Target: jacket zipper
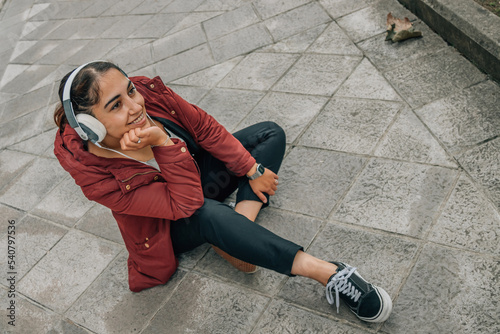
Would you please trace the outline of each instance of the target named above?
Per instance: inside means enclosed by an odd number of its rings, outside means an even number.
[[[158,173],[158,171],[147,171],[149,172],[137,173],[133,174],[133,175],[126,179],[120,181],[123,183],[128,181],[135,177],[135,176],[144,175],[152,173]]]

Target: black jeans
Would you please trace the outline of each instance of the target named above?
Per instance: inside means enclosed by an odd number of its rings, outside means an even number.
[[[178,254],[191,250],[207,242],[218,247],[229,254],[241,260],[288,275],[290,275],[291,268],[296,254],[302,247],[280,237],[248,219],[221,202],[237,189],[237,202],[244,200],[261,201],[253,192],[246,177],[237,177],[227,170],[224,164],[206,152],[202,152],[194,156],[201,170],[201,178],[205,199],[204,205],[188,218],[178,220],[171,223],[171,236],[174,252]],[[259,163],[277,174],[282,161],[285,149],[285,135],[283,130],[273,122],[263,122],[238,131],[234,135]]]

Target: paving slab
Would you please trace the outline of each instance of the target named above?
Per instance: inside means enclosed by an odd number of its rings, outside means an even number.
[[[82,64],[86,63],[95,59],[101,59],[107,53],[119,45],[121,39],[97,39],[91,41],[87,44],[75,54],[68,58],[65,62],[66,63],[74,66],[74,68]]]
[[[310,3],[266,20],[265,24],[275,41],[278,41],[291,36],[308,29],[324,23],[330,22],[332,20],[322,7],[315,2]]]
[[[445,245],[454,245],[487,254],[493,254],[498,255],[500,252],[500,246],[497,241],[497,237],[500,233],[500,216],[492,203],[488,201],[478,188],[467,176],[462,174],[445,208],[430,233],[428,239],[435,242]]]
[[[194,9],[195,12],[224,11],[228,11],[233,10],[249,1],[247,0],[207,0],[208,1],[203,1],[199,6]]]
[[[180,31],[190,27],[194,25],[199,24],[216,16],[220,15],[224,13],[223,11],[217,11],[213,11],[203,12],[193,12],[187,13],[181,21],[172,29],[168,33],[168,34]]]
[[[393,88],[371,63],[367,58],[364,58],[358,66],[352,73],[335,94],[336,97],[350,97],[378,100],[401,101],[400,97]]]
[[[300,56],[289,54],[265,53],[252,53],[244,58],[218,85],[219,87],[236,88],[259,90],[269,90],[297,60]]]
[[[44,37],[48,35],[59,27],[67,21],[64,20],[54,20],[50,21],[31,21],[26,25],[22,35],[20,36],[24,40],[30,40],[34,41],[43,40]]]
[[[352,334],[358,334],[367,333],[366,328],[360,328],[326,318],[304,310],[289,303],[274,300],[260,320],[255,330],[258,333],[295,333]]]
[[[64,63],[66,59],[76,54],[86,47],[86,45],[91,41],[87,40],[77,39],[79,40],[73,40],[61,41],[54,49],[47,53],[36,62],[37,64],[52,65],[58,65]]]
[[[285,158],[280,171],[280,190],[273,199],[272,206],[317,217],[326,218],[336,203],[347,190],[354,176],[358,174],[366,162],[366,158],[312,148],[294,147]],[[326,194],[315,191],[319,186],[329,190]],[[304,198],[296,195],[301,193],[308,194]]]
[[[457,158],[466,171],[471,175],[486,192],[488,196],[492,199],[497,208],[500,208],[500,167],[498,163],[500,152],[500,141],[498,138],[465,152]]]
[[[140,5],[133,9],[130,13],[131,14],[155,14],[161,12],[162,9],[168,5],[171,1],[146,0],[142,2],[141,1]]]
[[[6,187],[2,189],[0,197],[0,202],[4,203],[23,210],[28,211],[36,206],[57,184],[61,182],[62,178],[66,176],[66,172],[60,166],[58,162],[52,159],[42,158],[37,158],[25,171]],[[18,194],[24,194],[20,197]]]
[[[488,80],[449,96],[443,99],[436,101],[416,110],[416,112],[429,127],[432,131],[447,148],[450,152],[457,153],[483,142],[500,134],[500,120],[498,116],[500,101],[500,86],[494,82]]]
[[[115,54],[111,57],[107,57],[110,61],[117,64],[121,68],[127,68],[129,72],[137,70],[145,66],[150,65],[154,63],[153,58],[153,54],[151,42],[133,49],[121,53]],[[136,63],[136,57],[140,57],[143,61],[142,63]]]
[[[91,332],[75,324],[59,314],[36,303],[24,297],[20,296],[16,300],[16,313],[22,316],[22,320],[18,317],[15,322],[15,327],[11,328],[5,327],[7,333],[54,333],[77,334],[90,334]],[[7,305],[8,299],[2,297],[0,315],[3,319],[7,318]],[[1,292],[6,294],[7,292],[0,289]],[[9,330],[14,329],[14,331]]]
[[[454,50],[448,48],[420,58],[412,62],[384,72],[385,76],[414,109],[440,98],[447,96],[486,79],[485,75],[458,53]],[[461,71],[456,71],[458,67]]]
[[[65,312],[91,284],[118,254],[122,247],[115,244],[79,231],[71,230],[52,248],[50,252],[40,260],[18,284],[17,288],[23,294],[31,297],[41,304],[61,313]],[[53,298],[55,292],[59,298]]]
[[[66,40],[70,38],[74,35],[79,31],[84,30],[89,26],[90,20],[86,18],[81,19],[77,19],[67,20],[62,24],[45,36],[44,35],[44,39],[49,40]]]
[[[319,112],[327,101],[327,98],[318,96],[305,96],[297,94],[290,94],[286,93],[272,92],[265,96],[259,103],[238,126],[238,130],[259,122],[272,121],[279,123],[284,130],[286,135],[286,139],[287,143],[292,143],[297,139],[300,134]]]
[[[173,0],[173,1],[169,3],[166,7],[163,8],[162,12],[177,13],[187,13],[196,10],[201,4],[205,2],[205,0],[193,0],[189,1],[181,0]]]
[[[209,42],[215,61],[219,62],[227,60],[240,55],[246,54],[252,51],[272,43],[272,39],[264,25],[262,23],[258,23],[213,40]]]
[[[473,253],[427,244],[394,305],[393,316],[381,327],[385,333],[415,332],[463,332],[472,331],[492,333],[500,331],[499,306],[498,301],[491,297],[498,294],[499,284],[492,284],[499,276],[499,264],[497,260],[487,256],[478,256]],[[448,287],[443,290],[441,282],[446,282]]]
[[[25,115],[4,123],[0,124],[0,133],[3,140],[0,144],[0,148],[4,148],[8,146],[19,142],[32,137],[43,132],[45,123],[45,117],[44,113],[47,108],[43,108]],[[25,127],[28,123],[32,125],[31,127]]]
[[[16,267],[16,277],[18,281],[24,277],[51,249],[69,230],[58,226],[47,220],[31,215],[27,215],[23,218],[19,220],[15,219],[15,215],[9,212],[7,216],[9,220],[15,220],[15,231]],[[2,249],[7,249],[7,238],[1,238],[0,243]],[[0,266],[7,269],[7,257],[0,259]],[[7,285],[7,281],[2,281],[1,284]]]
[[[187,15],[179,13],[180,14],[158,14],[153,16],[142,26],[137,28],[135,32],[130,35],[130,38],[158,38],[163,36],[170,30]]]
[[[197,105],[207,112],[212,116],[220,123],[224,125],[229,131],[233,131],[236,127],[247,115],[264,96],[264,92],[259,92],[246,90],[224,89],[212,89]]]
[[[331,100],[314,121],[300,139],[299,144],[313,147],[324,148],[340,151],[362,154],[369,154],[374,150],[375,146],[386,130],[399,110],[404,106],[397,102],[369,100],[336,98]]]
[[[9,150],[2,150],[0,153],[0,191],[4,188],[23,172],[27,167],[36,157],[32,155]]]
[[[112,214],[111,210],[97,203],[92,203],[93,206],[84,214],[75,226],[78,229],[100,237],[114,242],[120,244],[124,244],[120,231]]]
[[[379,143],[374,153],[377,156],[413,162],[418,162],[452,168],[458,168],[457,163],[428,129],[420,120],[410,108],[404,108]]]
[[[315,41],[318,36],[324,31],[327,24],[323,24],[309,29],[304,32],[291,36],[273,44],[259,49],[259,51],[264,52],[291,53],[301,53],[305,51],[310,47],[311,43]]]
[[[213,88],[218,85],[220,81],[226,77],[234,68],[236,66],[241,62],[244,57],[240,55],[239,57],[235,57],[227,61],[210,67],[204,70],[199,71],[180,79],[173,82],[170,86],[180,85],[184,85],[185,88],[192,86],[203,88],[207,90]],[[199,97],[195,102],[193,103],[197,103],[199,101]],[[192,101],[191,100],[186,97],[186,100]]]
[[[356,46],[353,42],[343,30],[336,22],[331,22],[328,26],[318,38],[310,46],[306,51],[312,53],[329,54],[350,55],[361,56],[362,53]]]
[[[114,333],[118,334],[129,332],[133,329],[139,331],[146,326],[148,322],[155,314],[161,306],[173,293],[186,274],[182,270],[176,272],[167,285],[164,285],[154,289],[148,289],[140,293],[134,293],[128,289],[127,272],[127,261],[128,253],[123,250],[115,259],[69,309],[64,314],[74,322],[78,323],[97,333]]]
[[[125,38],[129,36],[134,33],[137,29],[151,20],[153,16],[151,15],[131,15],[127,16],[124,16],[112,26],[108,29],[102,33],[101,38]]]
[[[201,25],[197,24],[190,27],[172,34],[170,34],[160,39],[158,39],[152,43],[152,52],[154,61],[158,61],[169,57],[190,49],[193,47],[203,44],[207,41],[202,29]]]
[[[130,13],[131,11],[140,5],[140,2],[136,1],[126,0],[114,4],[106,10],[100,15],[105,16],[123,16]]]
[[[93,206],[93,203],[84,196],[80,188],[71,177],[67,177],[54,188],[50,193],[46,194],[40,202],[30,211],[36,215],[45,218],[69,227],[73,227],[76,222]]]
[[[314,95],[320,95],[331,96],[342,83],[352,72],[361,61],[361,57],[333,55],[313,54],[306,54],[300,58],[286,74],[280,80],[272,89],[278,91]]]
[[[115,4],[112,2],[96,1],[92,3],[91,4],[91,5],[84,10],[77,14],[76,15],[75,17],[97,17],[106,12],[109,8],[113,6]]]
[[[419,238],[424,236],[438,213],[441,205],[450,192],[457,175],[456,171],[444,168],[396,161],[373,159],[364,170],[332,216],[334,219],[349,223],[380,229]]]
[[[173,56],[154,64],[156,72],[162,74],[161,76],[164,82],[170,82],[214,65],[215,63],[211,56],[210,50],[207,44],[205,43],[198,46]]]
[[[49,76],[53,75],[57,69],[57,65],[30,65],[24,72],[17,76],[11,81],[1,88],[5,92],[10,92],[15,93],[20,91],[29,92],[40,88],[39,84],[45,80]],[[39,106],[44,106],[43,101],[42,100]]]
[[[247,4],[236,9],[217,16],[203,22],[203,27],[207,37],[210,40],[219,38],[232,32],[260,22],[260,20],[251,4]]]
[[[361,0],[357,1],[343,0],[319,0],[320,4],[324,7],[333,18],[336,19],[359,10],[364,8],[377,1],[378,0]]]
[[[80,29],[73,34],[70,38],[73,39],[96,39],[100,37],[101,33],[105,31],[115,24],[119,19],[118,17],[106,17],[104,18],[88,18],[84,21],[85,25]]]
[[[188,86],[177,85],[173,84],[169,84],[169,88],[171,88],[174,92],[180,96],[184,97],[183,98],[191,103],[197,104],[208,92],[209,90],[208,88]]]
[[[180,284],[178,288],[167,302],[159,311],[143,333],[156,333],[161,332],[166,328],[173,332],[182,332],[235,333],[247,333],[249,328],[253,327],[268,303],[269,298],[239,287],[235,287],[222,282],[211,279],[195,273],[188,273]],[[191,302],[196,299],[196,303]]]

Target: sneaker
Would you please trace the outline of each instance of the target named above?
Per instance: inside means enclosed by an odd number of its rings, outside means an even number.
[[[392,310],[392,300],[386,291],[379,287],[373,285],[365,280],[356,272],[356,268],[352,267],[347,264],[339,262],[331,262],[338,266],[337,272],[330,277],[326,286],[326,298],[331,305],[336,304],[337,308],[337,312],[339,312],[339,298],[343,300],[354,314],[360,319],[367,322],[383,322],[388,318]]]

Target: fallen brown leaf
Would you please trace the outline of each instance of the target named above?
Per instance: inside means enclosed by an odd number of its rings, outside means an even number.
[[[397,42],[416,37],[422,37],[422,32],[415,30],[412,24],[406,16],[403,20],[393,17],[392,13],[387,14],[387,31],[386,40],[390,40],[393,42]]]

